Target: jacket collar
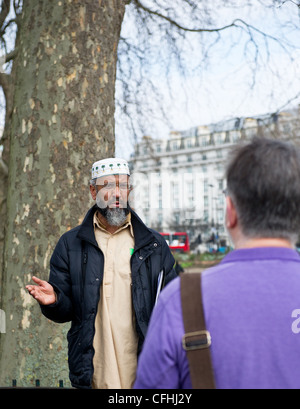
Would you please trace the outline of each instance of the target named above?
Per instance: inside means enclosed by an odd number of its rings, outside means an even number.
[[[132,223],[135,240],[135,250],[136,250],[148,244],[154,240],[155,240],[155,237],[153,233],[144,223],[136,213],[129,207],[129,209],[131,213],[131,223]]]
[[[85,217],[82,223],[79,227],[79,230],[77,234],[77,237],[85,241],[87,241],[98,247],[97,240],[96,242],[94,231],[93,222],[94,214],[97,209],[97,205],[95,205],[91,208],[90,208]]]
[[[154,235],[151,231],[143,222],[137,214],[129,207],[131,214],[131,222],[133,229],[135,241],[135,250],[142,247],[146,245],[155,239]],[[81,239],[89,242],[98,248],[98,245],[95,238],[93,222],[94,214],[97,210],[97,205],[95,204],[87,213],[82,223],[79,228],[77,235],[77,237]]]

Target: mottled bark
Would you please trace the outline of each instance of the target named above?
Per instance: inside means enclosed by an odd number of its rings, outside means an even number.
[[[16,77],[12,111],[7,210],[7,230],[5,240],[5,265],[3,279],[3,303],[1,307],[6,313],[6,334],[1,334],[0,386],[11,385],[11,379],[17,379],[19,385],[31,386],[35,379],[40,379],[41,385],[56,386],[59,379],[68,379],[66,341],[66,332],[69,325],[60,325],[51,323],[43,317],[37,304],[27,293],[24,287],[30,281],[32,274],[46,280],[49,273],[49,261],[56,242],[62,233],[80,223],[90,204],[88,184],[91,166],[94,161],[114,154],[114,102],[117,46],[126,3],[121,0],[31,0],[24,2],[17,42],[18,53],[14,62]]]

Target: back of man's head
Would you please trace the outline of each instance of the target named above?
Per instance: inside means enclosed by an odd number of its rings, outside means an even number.
[[[299,148],[290,143],[277,140],[257,137],[245,145],[237,146],[233,152],[228,165],[226,173],[228,193],[231,197],[236,208],[243,235],[250,237],[262,237],[283,238],[295,242],[300,231],[300,153]]]

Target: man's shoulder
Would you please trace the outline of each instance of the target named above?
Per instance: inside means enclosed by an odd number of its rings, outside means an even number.
[[[154,239],[158,241],[161,245],[167,244],[164,238],[160,234],[159,232],[147,226],[135,212],[131,209],[130,208],[132,218],[131,220],[132,222],[135,234],[140,231],[147,232],[146,234],[151,236],[152,235]]]
[[[61,237],[63,239],[67,239],[65,240],[72,239],[74,237],[76,237],[78,232],[80,228],[80,225],[77,226],[63,233]]]
[[[148,228],[150,232],[154,235],[156,239],[162,242],[165,242],[165,240],[158,231],[155,230],[151,228]]]
[[[80,224],[63,233],[60,238],[60,240],[67,241],[77,239],[80,233],[83,229],[93,230],[93,217],[95,210],[95,206],[91,207],[85,216],[83,222]]]
[[[77,249],[77,245],[82,241],[78,239],[78,234],[80,227],[81,226],[77,226],[63,233],[60,237],[57,243],[55,251],[65,251],[62,249],[69,249],[74,248],[74,245]]]

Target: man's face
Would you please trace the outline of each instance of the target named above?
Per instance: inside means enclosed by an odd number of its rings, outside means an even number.
[[[129,187],[129,177],[126,175],[112,175],[103,177],[97,179],[96,186],[96,197],[94,198],[97,202],[98,207],[103,208],[108,208],[112,209],[117,208],[127,208],[128,197],[130,192]]]
[[[112,175],[103,177],[97,179],[96,187],[90,185],[90,189],[92,197],[96,202],[100,212],[106,219],[110,225],[119,226],[123,224],[129,211],[127,208],[128,198],[130,192],[129,185],[129,177],[126,175]]]

